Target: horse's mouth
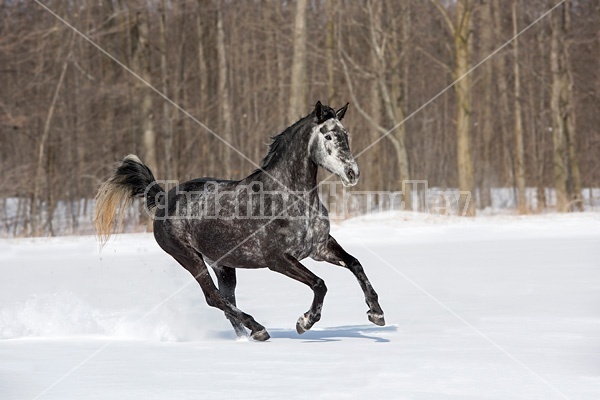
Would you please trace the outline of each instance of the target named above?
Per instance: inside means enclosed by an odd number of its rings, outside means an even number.
[[[342,182],[342,185],[345,187],[350,187],[355,186],[358,182],[358,178],[357,178],[352,181],[345,177],[340,177]]]

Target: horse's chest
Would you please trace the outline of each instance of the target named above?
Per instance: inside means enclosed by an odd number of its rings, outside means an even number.
[[[292,229],[290,233],[293,244],[290,249],[291,255],[298,259],[302,259],[312,255],[320,243],[327,239],[328,233],[328,221],[316,217],[308,218],[297,222],[296,226]]]

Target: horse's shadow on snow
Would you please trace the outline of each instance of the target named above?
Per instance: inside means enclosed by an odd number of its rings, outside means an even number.
[[[381,343],[390,342],[390,340],[377,334],[382,333],[387,333],[397,331],[397,327],[393,325],[383,327],[379,327],[367,325],[354,325],[350,326],[329,327],[320,329],[311,330],[299,335],[295,329],[279,329],[273,328],[269,330],[272,339],[287,339],[300,340],[304,342],[327,342],[340,341],[345,338],[364,339],[370,340]]]

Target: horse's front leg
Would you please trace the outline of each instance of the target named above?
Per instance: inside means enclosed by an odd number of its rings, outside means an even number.
[[[289,255],[285,255],[279,259],[275,261],[268,268],[305,284],[313,290],[314,296],[312,304],[308,312],[304,313],[298,320],[296,326],[297,333],[301,334],[310,329],[321,317],[321,311],[324,299],[327,289],[323,280],[315,275],[297,260]]]
[[[343,249],[331,235],[329,235],[327,244],[322,247],[314,259],[320,261],[324,261],[347,268],[352,272],[358,281],[364,294],[366,303],[369,307],[368,318],[374,324],[381,326],[385,325],[384,313],[378,301],[378,296],[366,275],[362,266],[358,260]]]

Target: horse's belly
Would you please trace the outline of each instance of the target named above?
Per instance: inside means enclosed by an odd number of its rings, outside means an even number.
[[[268,262],[264,255],[260,241],[253,234],[246,235],[242,235],[239,229],[221,229],[219,230],[207,230],[195,236],[195,245],[197,249],[203,256],[206,262],[210,265],[228,266],[238,268],[263,268],[268,267]]]
[[[215,231],[207,230],[197,237],[196,244],[199,252],[206,258],[208,263],[239,268],[265,268],[285,254],[288,254],[299,260],[309,257],[313,254],[322,238],[311,231],[280,229],[270,229],[258,227],[245,237],[241,235],[240,229],[222,229]]]

